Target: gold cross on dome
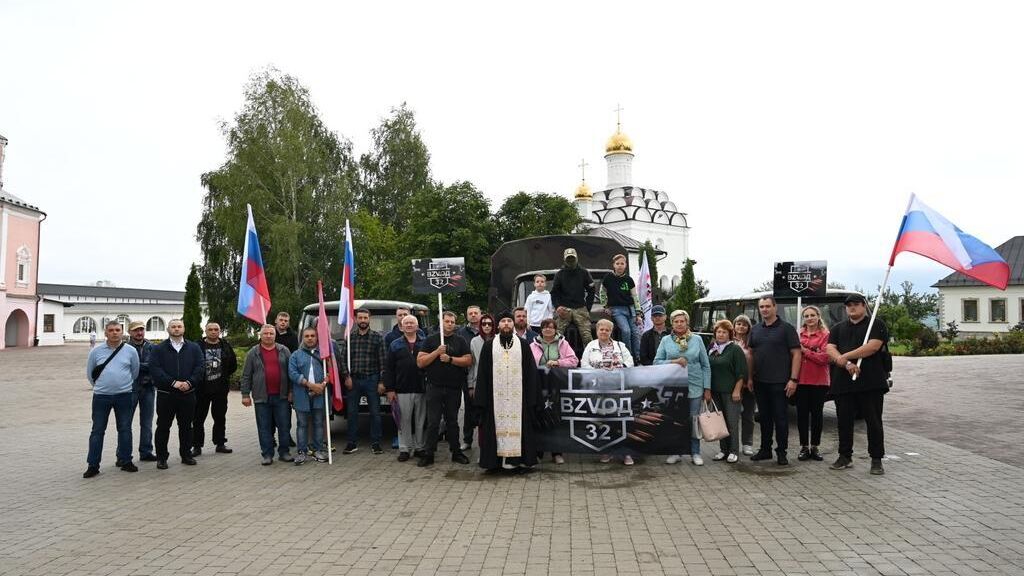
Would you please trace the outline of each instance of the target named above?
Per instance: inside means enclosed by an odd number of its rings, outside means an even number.
[[[581,181],[585,181],[585,170],[588,165],[590,165],[584,160],[586,159],[581,159],[581,163],[577,166],[581,169]]]

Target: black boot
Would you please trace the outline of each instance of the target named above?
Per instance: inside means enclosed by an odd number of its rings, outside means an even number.
[[[428,467],[434,464],[434,457],[433,453],[426,453],[422,455],[417,463],[417,467]]]

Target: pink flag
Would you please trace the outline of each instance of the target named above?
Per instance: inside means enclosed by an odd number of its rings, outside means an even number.
[[[335,411],[341,411],[344,407],[337,361],[333,354],[333,349],[330,328],[324,303],[322,281],[318,281],[318,295],[319,307],[317,325],[318,341],[321,360],[329,360],[330,364],[329,374],[332,383],[333,395],[333,406]]]

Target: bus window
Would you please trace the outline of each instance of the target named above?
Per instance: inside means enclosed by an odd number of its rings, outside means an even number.
[[[746,303],[743,309],[743,314],[750,318],[753,323],[757,323],[759,320],[759,312],[756,303]]]
[[[698,331],[709,331],[711,327],[709,320],[711,311],[710,309],[702,306],[698,311],[699,318],[698,319]]]
[[[797,318],[796,303],[779,303],[777,306],[777,315],[794,327],[799,327],[800,323]]]
[[[716,307],[713,311],[713,316],[712,320],[709,325],[712,329],[714,325],[717,321],[724,319],[728,319],[728,315],[727,310],[723,307]]]

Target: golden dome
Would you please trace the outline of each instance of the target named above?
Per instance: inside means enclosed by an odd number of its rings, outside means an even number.
[[[588,185],[583,180],[576,190],[575,195],[575,199],[592,199],[593,197],[592,193]]]
[[[629,137],[618,129],[608,140],[606,146],[606,154],[625,152],[628,153],[633,153],[633,145]]]

